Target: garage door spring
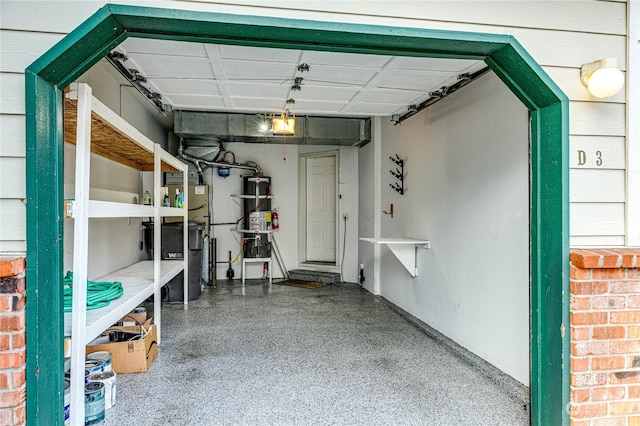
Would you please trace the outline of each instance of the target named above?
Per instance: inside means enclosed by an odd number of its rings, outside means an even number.
[[[123,294],[124,290],[121,282],[98,282],[87,280],[87,310],[92,310],[101,308],[109,305],[110,301],[118,298]],[[72,312],[73,274],[70,270],[65,276],[63,280],[64,312]]]

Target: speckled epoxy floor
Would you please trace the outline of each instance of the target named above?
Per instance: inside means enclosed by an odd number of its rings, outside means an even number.
[[[163,338],[159,355],[148,372],[117,376],[117,405],[106,412],[105,425],[373,425],[528,425],[528,415],[521,399],[460,357],[407,321],[379,299],[354,284],[336,284],[317,289],[304,289],[274,284],[270,287],[261,281],[241,282],[223,282],[209,289],[184,312],[181,305],[167,304],[163,306]]]

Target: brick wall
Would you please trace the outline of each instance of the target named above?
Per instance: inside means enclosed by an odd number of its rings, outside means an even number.
[[[26,335],[25,322],[25,258],[0,258],[0,425],[20,425],[26,422],[26,380],[25,372],[26,356],[25,339]]]
[[[616,249],[571,250],[570,286],[571,358],[571,418],[573,426],[640,426],[640,248]]]

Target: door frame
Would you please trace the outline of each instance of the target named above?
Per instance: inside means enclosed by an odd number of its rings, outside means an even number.
[[[333,272],[340,272],[340,232],[341,228],[340,213],[340,190],[339,186],[340,164],[340,150],[333,150],[299,154],[299,200],[298,211],[299,223],[298,254],[299,266],[306,269]],[[307,179],[306,173],[307,159],[317,157],[323,157],[326,156],[334,156],[336,160],[336,167],[335,178],[336,182],[335,205],[336,224],[335,237],[335,262],[332,264],[321,264],[307,263],[307,215],[307,193],[306,189]]]
[[[531,292],[531,420],[533,425],[554,424],[569,425],[569,381],[569,150],[568,98],[513,36],[507,35],[287,19],[107,4],[25,69],[27,208],[27,271],[26,275],[27,369],[27,421],[29,425],[51,424],[52,419],[61,419],[64,395],[62,337],[64,333],[63,297],[60,282],[63,272],[63,133],[62,90],[128,37],[134,37],[266,47],[423,57],[482,59],[531,112],[530,248]]]

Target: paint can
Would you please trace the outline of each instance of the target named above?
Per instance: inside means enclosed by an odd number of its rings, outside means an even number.
[[[87,369],[85,369],[84,372],[84,382],[86,385],[87,381],[88,376],[92,373]],[[69,368],[65,373],[65,379],[70,381],[71,379],[71,371]]]
[[[88,354],[86,357],[86,361],[103,361],[103,372],[112,371],[112,362],[111,353],[107,351],[99,351]]]
[[[105,398],[104,383],[98,382],[90,382],[85,385],[85,425],[91,425],[99,423],[104,420],[105,412]]]
[[[70,424],[70,380],[66,378],[65,377],[65,381],[64,404],[64,424],[65,426],[69,426]]]
[[[112,371],[106,371],[102,373],[96,373],[89,376],[88,379],[89,382],[96,382],[103,383],[104,385],[105,410],[107,410],[114,406],[116,402],[116,373]]]
[[[104,361],[98,360],[86,360],[85,363],[85,369],[89,371],[89,374],[99,373],[104,371]]]

